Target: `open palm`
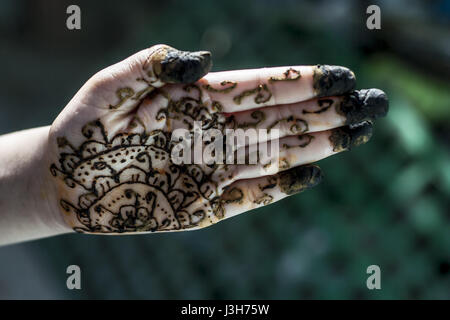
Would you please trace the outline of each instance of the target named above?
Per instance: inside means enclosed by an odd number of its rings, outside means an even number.
[[[69,225],[79,232],[107,233],[171,231],[205,227],[221,220],[273,202],[316,185],[322,178],[321,170],[311,163],[336,153],[366,142],[371,136],[372,120],[386,114],[388,107],[386,95],[378,89],[354,91],[355,77],[351,71],[343,67],[325,66],[295,66],[208,73],[211,67],[211,58],[208,52],[183,52],[164,45],[158,45],[142,51],[115,65],[101,71],[90,79],[73,98],[52,125],[49,138],[51,169],[57,197],[55,203]],[[230,146],[228,142],[229,132],[249,129],[277,133],[261,139],[254,135],[248,135]],[[225,155],[209,152],[215,161],[209,161],[203,157],[212,146],[225,145],[233,155],[243,155],[244,161],[240,161],[238,156],[230,161]],[[262,141],[278,148],[263,162],[253,147]],[[194,146],[186,148],[186,143],[200,141],[201,150]],[[248,161],[254,155],[258,160],[255,164]]]

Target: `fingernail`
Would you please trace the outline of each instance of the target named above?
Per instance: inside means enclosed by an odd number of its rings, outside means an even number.
[[[365,89],[363,90],[356,90],[347,95],[336,109],[338,113],[343,114],[346,118],[346,124],[352,124],[359,123],[363,121],[372,121],[380,117],[384,117],[388,113],[389,105],[387,95],[382,90],[376,89]]]
[[[294,168],[278,173],[279,183],[280,190],[286,194],[290,195],[301,192],[307,189],[315,186],[320,183],[323,177],[321,170],[318,166],[312,165],[307,165],[303,166],[295,167]]]
[[[205,75],[211,70],[212,64],[211,53],[207,51],[199,51],[195,52],[181,51],[170,47],[165,57],[160,63],[160,72],[159,77],[163,82],[170,83],[193,83]]]
[[[329,139],[333,147],[333,152],[339,152],[349,150],[353,147],[363,144],[367,143],[370,139],[372,135],[372,124],[367,122],[354,126],[349,126],[333,129]]]
[[[318,97],[330,96],[337,95],[341,95],[346,93],[354,89],[356,84],[355,76],[353,72],[347,68],[339,66],[322,65],[318,65],[314,71],[313,80],[314,82],[313,86],[315,90]]]

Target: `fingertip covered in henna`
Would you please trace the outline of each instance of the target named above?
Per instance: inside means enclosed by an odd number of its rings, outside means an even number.
[[[345,96],[341,103],[336,106],[336,112],[346,117],[346,124],[350,125],[360,123],[364,121],[373,121],[379,118],[387,115],[389,108],[389,104],[387,96],[381,89],[365,89],[361,90],[356,90]]]
[[[212,62],[211,53],[207,51],[195,51],[197,52],[181,51],[168,46],[163,46],[159,48],[157,53],[153,55],[152,60],[154,72],[160,80],[166,83],[193,83],[204,76],[211,70]]]
[[[356,85],[356,81],[354,73],[350,69],[343,67],[339,66],[323,65],[319,65],[315,67],[313,75],[313,87],[316,93],[316,97],[323,97],[328,96],[341,95],[349,92],[353,90]]]
[[[313,187],[317,185],[322,181],[323,177],[322,171],[318,166],[314,165],[305,165],[303,166],[295,167],[291,169],[281,172],[277,174],[279,183],[280,190],[284,193],[288,195],[292,195]]]
[[[358,125],[352,126],[348,126],[339,128],[332,130],[329,138],[334,152],[338,152],[350,150],[354,147],[367,143],[370,139],[372,135],[373,127],[370,122],[365,122]]]

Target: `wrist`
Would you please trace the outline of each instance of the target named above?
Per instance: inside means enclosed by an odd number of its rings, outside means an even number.
[[[49,127],[42,127],[0,136],[0,149],[4,151],[0,156],[0,244],[4,244],[51,236],[69,232],[70,228],[65,223],[57,207],[56,197],[50,180],[48,142]]]
[[[52,163],[51,154],[51,149],[49,146],[49,136],[50,126],[39,128],[36,129],[40,131],[41,139],[39,139],[40,148],[36,152],[36,158],[34,164],[30,166],[30,177],[35,176],[35,181],[30,181],[33,186],[33,195],[32,204],[37,210],[41,221],[51,233],[58,234],[72,232],[72,228],[67,224],[62,215],[59,204],[56,187],[53,181],[54,179],[51,173],[50,168]]]

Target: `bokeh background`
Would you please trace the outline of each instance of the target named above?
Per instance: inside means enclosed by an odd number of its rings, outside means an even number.
[[[324,182],[313,190],[200,231],[169,234],[112,237],[104,236],[68,235],[0,248],[0,298],[159,299],[270,299],[412,299],[450,299],[450,1],[291,1],[287,0],[221,1],[78,1],[36,0],[24,1],[2,0],[0,4],[0,134],[50,124],[77,90],[93,73],[141,49],[157,43],[165,43],[184,50],[208,49],[213,52],[215,70],[269,66],[324,63],[348,66],[357,73],[359,88],[379,87],[388,93],[391,108],[388,117],[377,122],[373,139],[369,144],[322,161],[321,165],[326,176]],[[66,27],[66,7],[71,4],[80,5],[82,15],[82,30],[69,32]],[[80,265],[82,272],[82,291],[66,289],[66,267],[72,264]],[[372,3],[381,7],[382,30],[368,30],[366,9]],[[368,290],[366,268],[373,264],[380,265],[382,290]]]

